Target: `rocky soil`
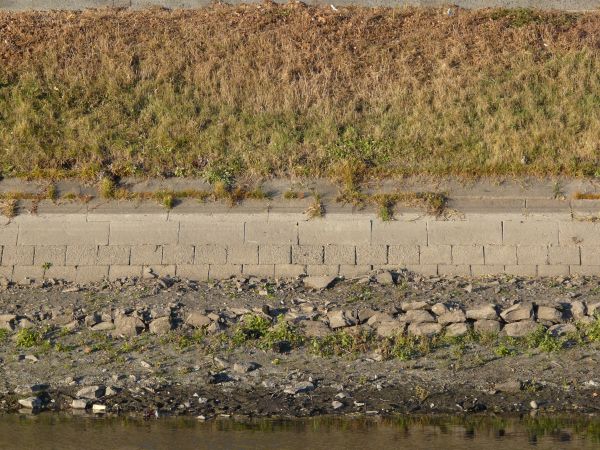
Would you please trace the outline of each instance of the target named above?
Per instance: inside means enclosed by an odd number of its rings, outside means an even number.
[[[538,280],[507,278],[477,280],[425,278],[404,272],[393,276],[387,272],[351,281],[317,278],[289,281],[272,281],[242,278],[207,284],[174,279],[126,280],[87,286],[74,286],[51,280],[41,284],[3,285],[0,294],[0,412],[55,410],[103,414],[124,413],[154,417],[165,415],[191,415],[205,419],[217,417],[296,417],[329,414],[447,413],[595,412],[600,411],[600,319],[600,280],[591,278],[566,278]]]

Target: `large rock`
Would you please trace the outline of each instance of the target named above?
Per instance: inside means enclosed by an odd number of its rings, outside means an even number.
[[[115,328],[115,334],[119,336],[128,337],[132,337],[136,336],[145,330],[145,326],[143,322],[138,318],[130,316],[126,316],[122,315],[116,317],[114,322]]]
[[[334,282],[336,278],[335,276],[308,276],[303,279],[304,285],[308,288],[318,290],[322,290],[327,288],[331,286]]]
[[[406,326],[406,322],[396,321],[385,321],[387,322],[382,322],[377,326],[376,331],[377,335],[381,337],[392,337],[401,334],[405,331]]]
[[[394,280],[392,275],[389,271],[385,271],[381,273],[380,273],[376,276],[376,280],[378,284],[383,285],[392,285],[394,284]]]
[[[449,325],[448,325],[445,330],[445,335],[449,337],[458,337],[466,335],[468,333],[469,329],[466,323],[453,323]]]
[[[408,310],[403,318],[406,322],[413,323],[435,322],[435,318],[429,311],[423,310]]]
[[[342,310],[336,310],[334,311],[330,311],[327,315],[329,323],[330,328],[335,329],[341,328],[353,325],[356,323],[351,316]]]
[[[440,316],[444,315],[450,311],[448,307],[443,303],[435,303],[431,308],[431,310],[435,315]]]
[[[154,334],[158,335],[162,335],[166,334],[170,332],[172,328],[172,323],[170,317],[161,317],[152,321],[149,325],[149,331]]]
[[[585,303],[581,301],[574,301],[570,303],[570,313],[573,319],[577,321],[582,320],[586,317],[587,317],[587,308]]]
[[[4,329],[9,331],[13,331],[15,327],[15,324],[16,316],[11,314],[4,314],[0,315],[0,329]]]
[[[498,314],[495,305],[491,304],[488,304],[477,308],[473,308],[466,311],[466,318],[474,320],[498,320]]]
[[[302,381],[304,382],[299,382],[294,385],[288,387],[284,390],[284,394],[285,393],[293,395],[303,393],[307,393],[312,391],[316,388],[315,387],[313,383],[306,381]]]
[[[408,328],[408,333],[415,336],[422,336],[429,337],[440,334],[442,330],[442,326],[437,323],[411,323]]]
[[[557,324],[550,327],[548,331],[551,335],[555,337],[559,337],[578,332],[577,331],[577,327],[571,323],[565,324]]]
[[[531,320],[522,320],[524,321],[514,322],[506,324],[502,332],[504,335],[511,337],[523,337],[535,331],[539,325],[535,321]]]
[[[484,320],[476,320],[474,323],[474,330],[479,333],[486,334],[495,334],[500,332],[502,326],[500,322],[496,320],[488,320],[482,319]]]
[[[438,323],[443,325],[453,323],[462,323],[466,321],[466,318],[464,312],[460,310],[454,310],[441,315],[437,319]]]
[[[24,408],[33,409],[33,410],[41,408],[42,404],[42,402],[40,398],[36,397],[29,397],[27,398],[18,400],[19,405],[23,406]]]
[[[91,399],[91,400],[103,397],[105,394],[106,390],[105,386],[101,385],[92,385],[94,386],[89,386],[82,388],[76,392],[76,397],[82,399]]]
[[[424,301],[414,301],[410,302],[402,302],[401,304],[401,308],[403,311],[420,310],[429,310],[430,308],[428,303]]]
[[[329,327],[323,322],[318,320],[305,320],[300,323],[304,330],[305,335],[310,338],[319,338],[327,336],[331,331]]]
[[[537,316],[538,320],[542,320],[547,321],[554,323],[559,323],[562,319],[562,313],[554,307],[548,306],[538,306],[537,311]]]
[[[392,315],[384,312],[376,312],[368,319],[367,324],[370,326],[375,327],[379,324],[385,322],[390,322],[394,321],[394,319]]]
[[[529,320],[533,318],[533,306],[528,303],[526,304],[520,303],[512,306],[503,311],[500,315],[507,322],[516,322],[518,321]]]
[[[191,311],[185,319],[185,323],[195,328],[201,328],[210,325],[212,321],[210,317],[203,313],[198,311]]]

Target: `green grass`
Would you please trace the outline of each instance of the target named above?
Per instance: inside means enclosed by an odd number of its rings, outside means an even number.
[[[371,179],[416,175],[447,176],[552,176],[600,177],[600,52],[596,40],[600,15],[518,10],[459,11],[451,17],[441,9],[343,8],[338,14],[325,7],[264,6],[214,7],[191,11],[102,11],[79,13],[0,13],[0,29],[4,30],[0,51],[0,175],[36,178],[78,177],[89,180],[103,179],[102,193],[107,198],[115,198],[114,176],[199,176],[229,192],[238,181],[276,176],[327,177],[355,186]],[[390,208],[383,208],[382,218],[390,218]]]

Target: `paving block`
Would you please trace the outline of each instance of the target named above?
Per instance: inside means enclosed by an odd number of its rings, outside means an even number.
[[[340,264],[339,269],[339,275],[348,278],[352,278],[361,277],[369,274],[373,270],[372,265],[354,265]]]
[[[538,265],[538,269],[537,274],[540,277],[548,277],[569,276],[570,274],[570,270],[568,265]]]
[[[373,221],[371,239],[372,244],[381,244],[409,246],[422,245],[427,245],[427,225],[425,221],[389,221],[385,222],[377,221]]]
[[[34,280],[42,280],[44,277],[44,271],[43,267],[39,266],[14,266],[13,271],[13,280],[18,283],[21,282],[27,278]]]
[[[66,258],[66,246],[56,246],[50,245],[48,246],[36,246],[34,250],[34,265],[38,265],[42,266],[46,264],[50,264],[54,266],[64,266]]]
[[[388,264],[393,265],[418,265],[420,260],[419,253],[419,246],[415,245],[390,245],[388,248]]]
[[[424,246],[420,247],[420,265],[446,264],[451,264],[452,262],[451,245],[431,245],[429,246]]]
[[[12,223],[0,225],[0,245],[16,245],[18,237],[19,231],[19,225]]]
[[[131,265],[162,265],[162,254],[163,250],[162,246],[158,245],[136,245],[131,247],[130,262]]]
[[[294,264],[275,264],[275,278],[296,278],[302,275],[306,274],[306,268],[304,265]]]
[[[33,265],[34,261],[34,246],[27,246],[5,245],[2,251],[2,265],[5,266],[28,266]]]
[[[549,264],[558,265],[574,265],[581,264],[580,249],[578,246],[564,246],[551,246],[548,248],[549,260]]]
[[[125,245],[109,245],[107,246],[99,246],[98,248],[97,263],[100,265],[108,265],[110,266],[115,265],[119,266],[126,265],[130,265],[130,247]]]
[[[217,221],[208,217],[202,220],[187,222],[180,222],[179,244],[218,244],[227,246],[232,245],[243,244],[244,240],[244,221]]]
[[[339,273],[339,265],[326,265],[322,264],[320,265],[306,265],[306,271],[307,275],[312,276],[337,276]]]
[[[259,245],[259,264],[291,264],[291,245]]]
[[[97,254],[98,250],[97,246],[73,245],[69,245],[66,249],[66,265],[85,266],[92,266],[96,264],[97,258]]]
[[[109,268],[108,277],[110,281],[114,281],[119,279],[128,278],[142,278],[142,265],[135,266],[125,265],[110,265]]]
[[[179,223],[175,222],[154,222],[150,223],[140,222],[110,222],[110,234],[109,241],[111,245],[134,245],[153,244],[157,245],[162,244],[178,244]]]
[[[517,247],[517,264],[522,265],[543,265],[548,264],[548,246],[537,246],[521,245]]]
[[[590,276],[600,276],[600,265],[572,265],[569,267],[571,275]]]
[[[388,260],[388,250],[387,245],[373,245],[367,246],[361,245],[356,247],[356,263],[360,265],[365,265],[366,264],[371,265],[375,264],[379,265],[383,265],[387,264]]]
[[[504,272],[504,265],[471,265],[471,273],[473,277],[493,276],[503,274]]]
[[[75,266],[52,266],[45,270],[44,274],[44,278],[49,279],[61,280],[73,282],[76,281],[76,277],[77,269]]]
[[[438,267],[438,274],[441,276],[450,276],[471,277],[471,270],[470,265],[463,264],[461,265],[451,265],[439,264]]]
[[[411,272],[425,276],[437,276],[438,272],[438,264],[421,264],[417,265],[407,265],[405,268]]]
[[[40,222],[36,221],[21,223],[19,228],[18,245],[104,245],[108,244],[109,234],[109,223],[74,222],[48,221],[41,220]],[[0,235],[0,243],[2,243],[1,234]]]
[[[307,221],[299,222],[299,245],[306,245],[332,244],[343,245],[351,245],[370,244],[371,240],[371,223],[370,219],[362,218],[357,218],[354,220],[342,220],[334,218],[318,218]]]
[[[522,277],[537,277],[537,265],[505,265],[505,273],[510,275]]]
[[[532,221],[527,222],[517,221],[505,221],[503,224],[503,244],[508,245],[558,245],[558,222]]]
[[[176,275],[182,279],[186,279],[198,281],[204,281],[208,280],[209,276],[209,264],[200,264],[196,265],[186,264],[180,264],[176,266]]]
[[[234,264],[209,264],[209,279],[219,280],[220,279],[227,279],[241,274],[242,270],[242,265]]]
[[[475,221],[430,221],[427,223],[428,245],[459,244],[461,245],[502,244],[502,223],[498,220],[489,221],[481,220]]]
[[[195,251],[194,264],[226,264],[227,260],[227,255],[228,251],[227,248],[221,245],[200,244],[195,246]]]
[[[324,263],[327,265],[344,264],[348,265],[352,265],[356,263],[356,258],[355,247],[350,245],[326,245],[324,248]]]
[[[323,264],[324,258],[324,247],[315,245],[295,245],[291,247],[292,253],[292,264],[301,264],[318,265]]]
[[[483,245],[452,245],[452,264],[457,265],[484,264],[484,260]]]
[[[275,275],[275,271],[274,264],[243,264],[242,268],[242,272],[244,275],[265,278],[273,278]]]
[[[280,221],[279,220],[266,222],[250,221],[245,223],[245,243],[268,244],[297,244],[298,240],[298,225],[296,221]]]
[[[571,222],[559,222],[559,240],[561,245],[567,246],[586,245],[600,247],[600,223],[594,222],[573,221]]]
[[[484,245],[484,259],[486,265],[517,265],[517,255],[516,246],[492,245]]]
[[[78,266],[75,281],[81,284],[98,282],[108,278],[109,266],[102,266],[94,265],[92,266]]]
[[[175,245],[169,244],[167,245],[163,245],[162,264],[190,265],[194,263],[194,254],[195,250],[193,245]],[[223,254],[223,263],[226,258],[226,252],[224,248],[222,248]]]
[[[227,248],[227,264],[258,264],[258,245],[254,244],[245,244],[237,246],[232,246]]]
[[[581,252],[581,264],[591,266],[600,265],[600,247],[588,246],[583,246],[580,248]]]

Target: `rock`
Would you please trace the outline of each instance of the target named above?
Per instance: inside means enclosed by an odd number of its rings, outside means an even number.
[[[467,334],[469,330],[467,324],[463,323],[453,323],[446,327],[445,331],[445,335],[449,337],[456,337],[463,336]]]
[[[441,316],[449,312],[448,308],[445,304],[441,303],[436,303],[431,307],[431,311],[437,316]]]
[[[351,317],[349,318],[343,310],[337,310],[335,311],[330,311],[327,315],[329,321],[329,325],[331,329],[336,329],[345,327],[355,324]]]
[[[514,322],[532,319],[533,317],[533,308],[531,304],[524,304],[520,303],[512,306],[503,311],[500,315],[506,322]]]
[[[168,333],[172,330],[172,325],[170,317],[161,317],[152,321],[149,325],[149,332],[158,335],[163,335]]]
[[[206,315],[198,311],[192,311],[186,316],[185,323],[195,328],[200,328],[205,327],[211,324],[212,320]]]
[[[301,326],[303,327],[305,335],[310,338],[327,336],[330,332],[330,328],[323,322],[318,320],[306,320],[301,322]]]
[[[138,318],[130,316],[123,316],[125,315],[116,317],[114,322],[115,328],[115,334],[125,337],[132,337],[136,336],[146,329],[144,323]]]
[[[50,384],[33,384],[35,385],[24,386],[20,386],[16,389],[15,390],[16,393],[22,395],[35,394],[39,394],[45,392],[50,388]]]
[[[89,403],[87,400],[83,399],[74,399],[71,404],[71,408],[74,409],[86,409],[89,407]]]
[[[577,321],[583,319],[588,316],[587,315],[587,308],[585,303],[581,301],[573,301],[570,305],[570,313],[573,319]]]
[[[115,329],[115,325],[111,322],[105,321],[107,322],[101,322],[97,323],[90,328],[94,331],[106,331],[113,330]]]
[[[95,399],[103,397],[105,394],[106,388],[102,385],[94,385],[92,386],[88,386],[81,389],[76,392],[76,397],[82,399]]]
[[[337,410],[343,407],[345,405],[341,402],[337,400],[332,402],[332,408],[335,410]]]
[[[523,384],[518,380],[510,380],[505,382],[499,383],[495,385],[495,389],[501,392],[510,393],[516,393],[522,390],[523,388]]]
[[[92,409],[93,412],[96,413],[105,413],[106,411],[106,405],[100,404],[93,404]]]
[[[367,320],[367,324],[370,326],[374,327],[381,323],[386,322],[393,322],[394,318],[390,314],[382,312],[376,312]]]
[[[113,386],[108,386],[106,389],[104,397],[109,397],[117,394],[123,389]]]
[[[571,323],[565,324],[557,324],[550,327],[548,331],[551,335],[555,337],[559,337],[564,336],[568,334],[577,332],[577,327]]]
[[[220,322],[214,321],[207,328],[206,326],[206,331],[210,333],[217,333],[222,331],[226,329],[226,326]]]
[[[470,309],[466,311],[466,318],[474,320],[497,320],[498,316],[497,310],[494,305],[490,304],[478,308]]]
[[[548,321],[553,323],[557,323],[561,321],[562,317],[562,313],[553,307],[547,306],[538,306],[537,311],[537,316],[538,320]]]
[[[393,337],[400,334],[404,332],[406,327],[406,323],[399,321],[387,321],[381,323],[377,326],[376,331],[377,335],[381,337]]]
[[[18,327],[22,329],[28,329],[33,328],[36,326],[35,325],[32,321],[27,318],[21,318],[23,319],[19,320]]]
[[[322,290],[328,288],[333,284],[336,279],[336,276],[308,276],[303,279],[304,286],[308,288],[318,290]]]
[[[538,409],[538,405],[536,401],[534,400],[533,399],[530,403],[531,410],[532,409]]]
[[[600,302],[594,302],[596,303],[588,304],[587,307],[587,312],[588,316],[592,316],[592,317],[597,315],[600,314]]]
[[[510,337],[523,337],[535,331],[539,325],[535,321],[531,320],[524,320],[522,321],[509,323],[504,326],[502,333]]]
[[[284,390],[284,393],[289,394],[295,395],[296,394],[305,393],[313,391],[315,388],[314,384],[310,382],[306,381],[302,382],[299,382],[294,385],[289,387]]]
[[[429,311],[423,310],[408,310],[403,318],[406,322],[413,323],[435,322],[435,318]]]
[[[443,325],[453,323],[462,323],[466,321],[466,317],[463,311],[459,310],[454,310],[441,315],[437,319],[438,323]]]
[[[379,313],[378,312],[369,308],[365,308],[367,309],[360,309],[358,312],[358,322],[362,324],[363,323],[367,322],[370,318]]]
[[[255,362],[237,362],[239,363],[234,363],[233,368],[234,372],[241,373],[248,373],[260,368],[259,364]]]
[[[421,301],[418,301],[414,302],[402,302],[401,304],[401,308],[403,311],[420,310],[428,310],[429,306],[427,302]]]
[[[499,333],[502,327],[500,322],[496,320],[476,320],[474,323],[474,330],[479,333],[486,334],[494,334]]]
[[[411,323],[408,328],[408,333],[415,336],[423,336],[430,337],[439,334],[442,330],[442,326],[437,323]]]
[[[381,273],[379,273],[376,277],[376,282],[381,285],[393,285],[394,283],[393,277],[391,273],[389,271],[385,271]]]
[[[15,324],[16,316],[11,314],[4,314],[0,315],[0,329],[4,329],[9,331],[13,331],[15,327]]]
[[[26,408],[35,410],[41,408],[42,404],[42,402],[40,398],[32,396],[24,399],[19,399],[18,401],[19,405],[20,405]]]

